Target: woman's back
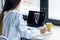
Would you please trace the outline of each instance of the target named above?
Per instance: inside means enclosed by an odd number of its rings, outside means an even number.
[[[18,34],[18,30],[17,30],[20,24],[20,18],[19,20],[20,16],[20,13],[16,10],[11,10],[7,12],[4,12],[3,25],[3,35],[7,37],[11,40],[12,40],[14,36],[15,40],[19,39]]]

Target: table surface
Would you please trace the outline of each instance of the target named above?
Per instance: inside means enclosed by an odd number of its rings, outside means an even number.
[[[46,34],[42,35],[39,35],[32,38],[38,39],[41,40],[39,39],[48,40],[60,40],[60,27],[58,26],[53,26],[52,29],[51,33]]]
[[[46,40],[60,40],[60,26],[56,26],[54,25],[53,24],[52,29],[51,33],[50,33],[43,35],[38,35],[34,37],[32,37],[32,39],[36,39],[41,40],[41,39]],[[25,23],[26,23],[26,22],[25,21]]]

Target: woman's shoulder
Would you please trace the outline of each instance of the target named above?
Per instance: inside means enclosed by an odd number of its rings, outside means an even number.
[[[20,16],[21,15],[20,11],[14,10],[12,10],[9,12],[11,16]]]
[[[10,12],[15,13],[21,13],[19,11],[15,10],[11,10],[8,12],[12,13]]]
[[[10,10],[8,11],[3,12],[6,14],[18,13],[20,13],[20,11],[14,10]]]
[[[11,10],[7,12],[9,15],[20,15],[20,11],[15,10]]]
[[[7,16],[11,18],[19,17],[21,15],[20,12],[21,11],[13,10],[9,10],[11,11],[6,11],[4,14],[4,16]]]

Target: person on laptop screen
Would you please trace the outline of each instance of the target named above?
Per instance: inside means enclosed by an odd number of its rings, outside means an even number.
[[[38,24],[40,14],[38,13],[34,13],[34,24]]]

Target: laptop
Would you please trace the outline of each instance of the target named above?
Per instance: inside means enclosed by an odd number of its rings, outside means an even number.
[[[33,27],[39,27],[44,25],[45,23],[45,13],[44,12],[34,11],[29,11],[27,23],[28,26]]]

